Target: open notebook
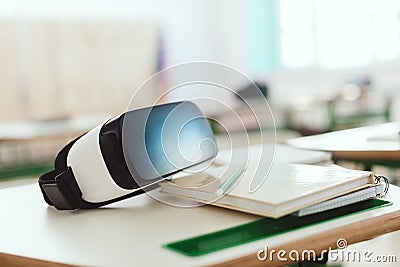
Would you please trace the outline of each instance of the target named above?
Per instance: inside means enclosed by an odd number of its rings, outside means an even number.
[[[381,194],[382,186],[374,186],[374,176],[372,172],[353,170],[342,168],[335,165],[329,166],[320,166],[300,164],[274,164],[268,177],[261,187],[255,193],[249,193],[249,185],[258,165],[254,162],[249,162],[247,169],[244,164],[239,164],[232,171],[226,172],[225,166],[209,168],[206,172],[185,176],[161,183],[161,192],[170,194],[209,204],[273,218],[277,218],[292,213],[297,212],[299,216],[318,212],[336,207],[334,201],[312,208],[313,205],[357,191],[365,192],[355,198],[349,196],[336,202],[338,206],[349,204],[363,197],[369,198]],[[310,209],[300,213],[305,207]]]

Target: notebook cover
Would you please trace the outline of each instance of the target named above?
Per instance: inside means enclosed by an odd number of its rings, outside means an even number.
[[[207,188],[207,185],[200,186],[199,180],[189,176],[183,179],[189,184],[193,180],[193,185],[192,189],[179,186],[174,188],[173,183],[167,182],[161,185],[161,191],[183,197],[189,198],[196,201],[263,216],[277,218],[301,209],[308,206],[351,192],[362,187],[373,183],[373,173],[371,172],[347,169],[335,166],[320,166],[300,164],[274,164],[266,180],[258,190],[253,193],[249,193],[249,185],[257,170],[257,162],[250,161],[245,172],[242,176],[232,187],[233,188],[226,196],[219,195],[214,191],[210,192],[200,190],[200,188]],[[177,185],[183,181],[175,181]],[[207,181],[203,176],[202,181]]]

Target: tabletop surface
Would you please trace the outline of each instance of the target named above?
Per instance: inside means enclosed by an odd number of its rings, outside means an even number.
[[[392,123],[388,123],[351,129],[338,131],[322,134],[304,137],[289,139],[286,143],[292,146],[300,148],[317,150],[332,151],[393,151],[395,152],[400,151],[400,124],[394,122]]]
[[[28,140],[40,138],[44,138],[62,136],[73,134],[82,134],[95,126],[99,123],[106,120],[106,116],[99,115],[97,116],[84,116],[72,119],[51,121],[22,121],[0,122],[0,140]]]
[[[95,266],[125,266],[131,262],[138,266],[146,265],[157,266],[195,266],[219,263],[234,258],[254,254],[256,258],[256,252],[267,244],[271,246],[276,246],[323,233],[331,229],[374,218],[400,210],[400,188],[393,186],[389,189],[388,199],[394,201],[394,205],[360,213],[311,226],[298,230],[198,257],[187,257],[162,248],[163,244],[223,229],[259,219],[260,217],[234,211],[211,206],[204,206],[196,208],[179,208],[163,204],[152,199],[146,195],[141,195],[100,209],[68,212],[61,212],[47,206],[43,200],[37,183],[0,190],[0,207],[2,211],[0,219],[1,238],[0,243],[0,252],[27,257],[76,265]]]
[[[369,164],[380,164],[400,167],[400,123],[392,122],[394,123],[388,123],[350,129],[310,136],[290,139],[285,142],[292,147],[313,150],[326,151],[331,152],[334,160],[345,160],[365,162]]]

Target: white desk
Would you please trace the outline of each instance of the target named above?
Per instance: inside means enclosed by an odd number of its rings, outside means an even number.
[[[162,204],[151,199],[146,194],[117,203],[105,208],[72,212],[60,212],[48,207],[43,200],[37,183],[0,190],[0,228],[0,260],[18,261],[19,257],[14,257],[9,254],[49,261],[59,262],[74,265],[101,266],[194,266],[215,264],[240,257],[258,263],[255,252],[267,245],[272,248],[298,244],[305,249],[311,246],[330,246],[340,237],[346,238],[350,243],[367,239],[388,232],[400,229],[400,188],[392,186],[387,198],[397,201],[394,205],[341,218],[280,235],[198,257],[186,257],[163,248],[162,244],[242,224],[260,218],[256,216],[210,206],[204,206],[200,208],[176,208]],[[49,266],[42,262],[25,259],[24,263],[33,266]],[[261,266],[267,266],[262,262],[258,262]],[[359,231],[354,231],[355,225]]]
[[[55,157],[56,153],[66,144],[73,139],[89,130],[105,120],[104,116],[95,116],[79,117],[67,120],[51,121],[24,121],[0,122],[0,169],[10,167],[31,165],[34,164],[43,164],[43,162],[48,162]]]
[[[314,150],[327,151],[332,152],[334,158],[339,160],[342,159],[347,160],[379,162],[390,162],[398,164],[400,160],[400,136],[399,134],[400,124],[394,122],[350,129],[310,136],[291,139],[286,142],[287,144],[298,148]]]

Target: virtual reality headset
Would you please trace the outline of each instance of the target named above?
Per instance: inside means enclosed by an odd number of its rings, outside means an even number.
[[[175,173],[211,160],[217,155],[217,148],[215,139],[207,119],[196,104],[189,101],[185,101],[154,106],[131,111],[109,120],[70,142],[59,152],[55,160],[54,170],[44,174],[39,179],[39,185],[45,200],[48,204],[60,210],[88,209],[98,207],[141,194],[147,191],[157,188],[159,182],[166,179]]]

